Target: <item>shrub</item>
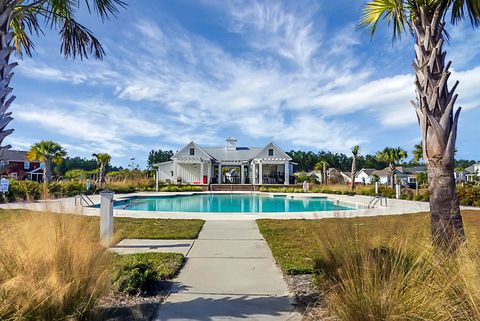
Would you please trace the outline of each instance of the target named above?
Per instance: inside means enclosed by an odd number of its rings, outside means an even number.
[[[25,216],[15,213],[13,217],[4,220],[0,229],[0,241],[2,245],[0,253],[0,320],[47,320],[51,321],[70,320],[86,320],[90,311],[94,308],[99,297],[107,293],[110,286],[110,255],[107,250],[99,245],[96,227],[79,217],[42,214]]]
[[[198,186],[188,185],[179,186],[175,185],[169,185],[159,189],[159,191],[164,192],[177,192],[196,191],[201,191],[203,190],[202,187]]]
[[[86,185],[79,182],[74,182],[76,181],[72,182],[67,182],[63,183],[62,190],[64,198],[65,197],[69,197],[81,194],[86,192]]]
[[[49,183],[48,187],[48,191],[49,195],[57,198],[64,197],[70,197],[81,194],[86,192],[86,188],[85,184],[79,183],[81,182],[72,181],[70,182],[53,182]]]
[[[63,188],[62,183],[58,182],[53,182],[48,185],[48,191],[49,195],[54,197],[57,198],[62,197],[63,195]]]
[[[42,193],[42,187],[40,183],[32,181],[28,181],[10,180],[9,190],[6,194],[7,198],[11,201],[24,200],[28,201],[35,200],[40,198]]]
[[[115,270],[113,276],[113,283],[116,290],[122,292],[130,294],[134,294],[146,292],[153,288],[158,276],[152,263],[148,261],[134,260],[118,266]]]
[[[140,253],[142,254],[120,255],[116,255],[115,260],[113,276],[113,281],[114,289],[118,291],[130,294],[135,294],[148,292],[156,287],[158,280],[163,280],[173,278],[181,267],[184,259],[183,255],[175,253]]]
[[[480,186],[478,185],[466,185],[464,186],[457,186],[457,194],[461,205],[471,206],[472,205],[479,206],[477,205],[480,201]]]

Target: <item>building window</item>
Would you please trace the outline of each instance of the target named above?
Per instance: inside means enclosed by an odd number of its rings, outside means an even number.
[[[195,149],[194,148],[190,148],[190,155],[195,155]]]
[[[273,156],[273,149],[268,149],[268,154],[269,156]]]

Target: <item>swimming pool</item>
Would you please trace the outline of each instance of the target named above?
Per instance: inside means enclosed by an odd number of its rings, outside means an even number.
[[[291,212],[305,212],[326,211],[351,210],[355,208],[337,204],[324,197],[294,197],[285,195],[241,194],[193,194],[189,195],[156,196],[152,197],[132,197],[114,202],[114,209],[138,211],[179,212],[183,212],[252,213]]]

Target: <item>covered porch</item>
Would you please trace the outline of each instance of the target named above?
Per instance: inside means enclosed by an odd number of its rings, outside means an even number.
[[[204,184],[210,184],[211,182],[212,172],[211,161],[200,158],[180,158],[173,161],[173,181],[176,183]]]
[[[252,161],[251,166],[251,178],[252,184],[256,185],[269,184],[279,184],[288,185],[290,184],[291,176],[290,174],[293,173],[292,165],[289,160],[283,159],[257,159]]]
[[[249,163],[245,161],[222,161],[215,164],[214,174],[214,178],[213,182],[219,184],[251,184],[249,176]]]

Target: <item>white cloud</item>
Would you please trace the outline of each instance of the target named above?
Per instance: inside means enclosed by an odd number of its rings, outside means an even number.
[[[86,142],[80,148],[104,148],[112,154],[123,155],[130,150],[150,149],[134,142],[136,138],[157,139],[165,144],[181,145],[191,140],[209,144],[223,140],[217,136],[235,129],[250,137],[271,139],[303,147],[344,152],[359,143],[367,144],[375,138],[370,135],[374,128],[400,128],[416,123],[416,116],[409,102],[414,96],[413,76],[409,73],[380,78],[376,74],[382,74],[355,56],[359,40],[352,24],[324,36],[318,17],[322,13],[317,4],[308,2],[247,1],[208,2],[226,15],[228,28],[242,37],[247,45],[244,51],[232,52],[219,44],[187,30],[173,22],[154,21],[143,18],[133,22],[122,31],[124,42],[111,44],[108,59],[102,62],[84,62],[69,65],[29,63],[22,68],[23,75],[48,80],[70,82],[76,85],[106,83],[117,98],[108,103],[84,98],[74,102],[68,100],[66,109],[61,101],[48,102],[48,109],[37,105],[33,112],[18,112],[16,117],[23,122],[30,122],[33,117],[44,128]],[[453,74],[451,78],[461,80],[459,101],[465,108],[475,108],[480,95],[475,85],[479,83],[480,73],[478,68]],[[136,44],[133,49],[127,44]]]
[[[321,43],[321,35],[317,32],[312,18],[318,9],[316,5],[307,2],[293,4],[288,2],[260,1],[253,0],[251,1],[231,1],[225,2],[221,5],[226,6],[226,12],[230,17],[230,26],[231,30],[242,34],[250,41],[251,45],[259,49],[270,50],[277,54],[295,62],[300,66],[304,67],[310,65],[311,60]],[[302,5],[307,5],[307,11]]]
[[[52,100],[47,102],[48,108],[40,105],[32,106],[20,106],[15,115],[16,119],[43,127],[50,132],[59,133],[63,136],[72,138],[80,142],[87,142],[90,151],[103,150],[110,153],[114,156],[123,156],[127,149],[138,149],[143,147],[127,141],[128,137],[140,136],[153,137],[159,135],[165,128],[142,117],[127,107],[121,106],[114,106],[93,100],[81,102],[73,101],[58,101]]]
[[[74,84],[74,85],[85,84],[95,85],[104,82],[113,84],[114,80],[121,77],[114,69],[109,66],[97,61],[83,61],[78,64],[68,64],[64,61],[60,64],[55,63],[49,65],[43,62],[39,63],[32,59],[20,61],[18,69],[21,74],[27,77],[37,79],[60,82],[68,82]]]

